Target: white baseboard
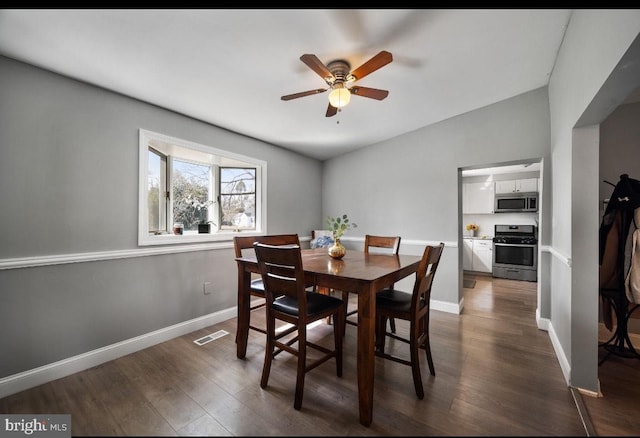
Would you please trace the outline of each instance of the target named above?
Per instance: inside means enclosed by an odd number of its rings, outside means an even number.
[[[549,323],[548,325],[549,329],[548,331],[550,339],[558,360],[566,382],[568,387],[570,386],[571,366],[568,361],[565,355],[559,340],[553,328],[553,325]]]
[[[464,297],[458,305],[448,302],[433,300],[433,298],[430,302],[430,309],[450,313],[456,314],[460,314],[463,307],[463,303]]]
[[[540,315],[540,310],[538,307],[536,310],[536,319],[537,327],[541,330],[549,332],[550,323],[550,320],[546,318],[541,318]]]
[[[237,316],[237,307],[230,308],[171,326],[127,340],[91,351],[72,357],[0,379],[0,398],[73,374],[157,344],[194,331],[219,323]]]

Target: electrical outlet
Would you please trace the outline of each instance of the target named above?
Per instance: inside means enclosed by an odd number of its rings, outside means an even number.
[[[211,292],[211,282],[204,282],[203,285],[203,291],[204,295],[209,295]]]

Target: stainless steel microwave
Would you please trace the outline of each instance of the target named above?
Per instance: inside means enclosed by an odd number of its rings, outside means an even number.
[[[538,192],[524,192],[522,193],[512,193],[496,194],[495,199],[494,212],[496,213],[511,212],[538,212]]]

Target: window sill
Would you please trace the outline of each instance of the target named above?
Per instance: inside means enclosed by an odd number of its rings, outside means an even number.
[[[138,246],[164,245],[176,245],[194,243],[203,243],[210,242],[231,241],[235,235],[258,235],[263,234],[257,230],[243,230],[239,231],[227,230],[223,230],[215,233],[205,233],[201,234],[196,231],[186,231],[183,235],[165,234],[155,235],[139,236],[138,242]]]

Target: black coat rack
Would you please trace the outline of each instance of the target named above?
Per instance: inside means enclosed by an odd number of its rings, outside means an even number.
[[[631,315],[640,305],[632,306],[626,295],[625,282],[626,275],[625,266],[625,259],[629,232],[631,227],[638,228],[638,224],[634,224],[634,210],[640,207],[640,181],[629,178],[627,174],[622,174],[613,191],[603,216],[599,232],[600,252],[600,294],[602,301],[603,318],[607,326],[611,331],[613,325],[612,314],[614,314],[616,327],[612,337],[599,345],[608,352],[600,361],[599,366],[612,354],[628,358],[640,358],[640,354],[635,349],[629,337],[628,330],[628,321]]]

